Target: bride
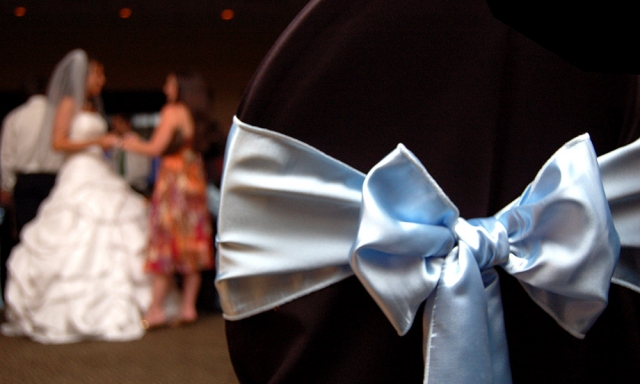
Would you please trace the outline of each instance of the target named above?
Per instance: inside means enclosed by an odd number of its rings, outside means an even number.
[[[143,270],[147,234],[145,202],[130,189],[127,183],[113,172],[104,158],[104,150],[121,144],[116,136],[107,134],[107,123],[100,114],[100,95],[105,79],[103,64],[88,57],[83,50],[74,50],[66,55],[56,68],[49,84],[48,92],[50,111],[47,121],[52,125],[38,140],[41,145],[50,145],[66,154],[66,159],[58,174],[55,187],[40,208],[37,217],[24,228],[20,244],[13,249],[7,264],[9,276],[6,291],[6,315],[8,322],[2,325],[2,333],[11,336],[25,335],[40,343],[66,343],[89,339],[119,341],[142,338],[141,314],[147,310],[150,300],[150,284]]]

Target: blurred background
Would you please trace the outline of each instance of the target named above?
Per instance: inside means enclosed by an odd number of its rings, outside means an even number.
[[[109,114],[119,112],[142,113],[159,111],[165,100],[161,89],[168,72],[183,69],[195,69],[202,73],[213,96],[212,115],[222,128],[229,127],[244,89],[261,60],[285,27],[304,6],[308,0],[58,0],[54,1],[34,0],[0,0],[0,119],[27,98],[23,91],[25,82],[31,79],[48,79],[56,63],[70,50],[80,47],[104,63],[108,81],[103,92],[105,112]]]
[[[244,90],[262,59],[282,32],[309,0],[6,0],[0,0],[0,123],[12,109],[27,101],[30,84],[48,82],[56,64],[71,50],[81,48],[104,64],[107,81],[102,93],[105,114],[109,122],[115,114],[125,114],[139,134],[148,138],[159,119],[159,111],[166,101],[162,88],[168,73],[178,71],[197,71],[204,77],[210,98],[210,119],[221,133],[228,131]],[[17,242],[11,211],[0,207],[0,282],[4,282],[6,271],[4,265],[13,244]],[[206,282],[197,301],[202,309],[217,309],[216,294],[212,283],[216,271],[204,271]],[[210,189],[214,193],[218,183],[222,157],[219,153],[205,158],[208,173],[213,174]],[[148,177],[148,187],[138,191],[146,195],[151,191],[155,170]]]
[[[26,85],[48,80],[56,64],[69,51],[80,47],[104,64],[107,80],[102,96],[107,117],[123,113],[131,116],[134,129],[147,134],[157,121],[158,112],[165,102],[162,86],[168,73],[178,70],[196,70],[202,74],[212,99],[210,116],[222,130],[227,130],[246,86],[261,61],[280,34],[305,4],[306,0],[0,0],[0,121],[12,110],[28,98]],[[78,343],[49,348],[24,338],[0,337],[0,383],[46,382],[203,382],[224,384],[237,383],[227,352],[223,321],[220,315],[206,316],[207,312],[217,310],[216,293],[213,285],[214,271],[203,271],[203,285],[197,303],[204,316],[195,326],[149,333],[142,341],[131,343]],[[4,208],[0,207],[0,250],[3,264],[16,239],[9,221],[4,216]],[[4,281],[5,267],[0,264],[0,281]]]

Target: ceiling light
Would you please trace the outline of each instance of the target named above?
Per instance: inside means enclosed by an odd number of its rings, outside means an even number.
[[[25,16],[26,12],[26,8],[21,6],[17,6],[14,11],[14,15],[17,17],[21,17]]]
[[[132,10],[129,8],[125,8],[127,7],[120,9],[119,14],[120,18],[124,19],[128,19],[131,15],[132,14]]]
[[[234,11],[230,9],[225,9],[221,12],[220,16],[222,20],[228,21],[233,19],[234,17]]]

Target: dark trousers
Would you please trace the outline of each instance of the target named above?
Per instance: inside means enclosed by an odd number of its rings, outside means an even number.
[[[39,207],[42,202],[49,194],[55,183],[56,175],[48,173],[41,173],[37,174],[18,174],[14,189],[13,198],[15,205],[15,209],[7,209],[5,219],[1,227],[1,232],[0,236],[2,244],[0,251],[0,282],[3,293],[7,275],[6,264],[8,258],[12,247],[18,240],[14,234],[19,235],[23,227],[36,216]],[[12,225],[15,223],[15,231]]]
[[[19,234],[24,226],[36,216],[39,207],[42,202],[49,194],[55,183],[56,175],[48,173],[40,173],[36,174],[18,174],[13,195],[15,204],[17,233]]]

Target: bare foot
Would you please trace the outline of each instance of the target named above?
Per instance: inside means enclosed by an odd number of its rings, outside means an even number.
[[[164,311],[161,309],[156,309],[150,308],[148,312],[145,315],[142,320],[142,327],[145,329],[151,329],[161,327],[167,325],[167,320]]]
[[[192,323],[196,321],[198,317],[197,311],[193,308],[182,308],[180,312],[180,321],[184,323]]]

